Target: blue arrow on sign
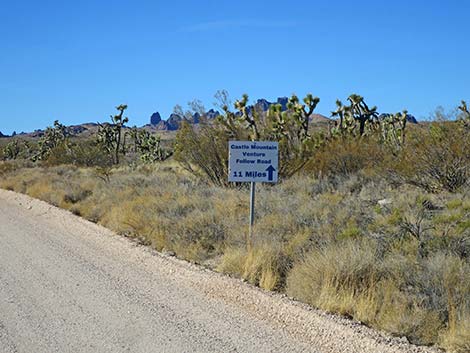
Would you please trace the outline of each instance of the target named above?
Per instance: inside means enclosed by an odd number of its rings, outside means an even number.
[[[268,171],[268,180],[271,181],[273,180],[273,173],[276,169],[271,165],[265,170]]]

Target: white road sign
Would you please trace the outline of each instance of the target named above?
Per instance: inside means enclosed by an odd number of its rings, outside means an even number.
[[[278,180],[278,142],[244,141],[229,141],[229,182],[263,182],[276,183]]]

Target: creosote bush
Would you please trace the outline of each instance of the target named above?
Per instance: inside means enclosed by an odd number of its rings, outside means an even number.
[[[343,176],[351,175],[363,170],[376,170],[383,165],[388,153],[387,149],[382,145],[372,136],[359,139],[349,137],[345,137],[340,139],[334,139],[326,143],[314,153],[314,157],[310,158],[302,172],[312,172],[316,175],[331,176]]]
[[[414,130],[412,136],[411,134],[405,150],[399,157],[399,163],[395,166],[394,171],[404,179],[405,181],[423,188],[428,191],[437,192],[444,190],[454,192],[463,186],[468,184],[470,180],[470,130],[463,128],[456,122],[446,121],[448,122],[434,122],[426,129]]]

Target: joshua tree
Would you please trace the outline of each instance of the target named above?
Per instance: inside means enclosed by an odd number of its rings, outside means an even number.
[[[381,118],[380,124],[383,142],[395,149],[400,149],[405,142],[405,138],[407,121],[407,111],[405,110],[400,113],[386,115]]]
[[[333,136],[340,135],[344,136],[345,135],[354,135],[354,131],[356,127],[356,122],[352,116],[351,111],[351,107],[343,105],[343,103],[338,99],[336,102],[337,109],[332,112],[332,117],[337,117],[339,120],[334,123],[335,125],[331,132]]]
[[[141,160],[146,163],[153,163],[158,161],[162,161],[168,158],[170,154],[162,148],[160,143],[161,141],[159,136],[153,135],[147,131],[143,130],[139,132],[138,142],[139,140],[138,149],[140,156]]]
[[[375,106],[370,109],[365,102],[363,97],[356,94],[353,94],[348,97],[348,101],[350,102],[350,106],[348,110],[349,114],[351,115],[353,119],[359,122],[359,132],[360,136],[363,136],[365,132],[366,123],[373,124],[375,123],[378,117],[377,109]]]
[[[66,143],[66,140],[68,136],[68,132],[66,127],[57,120],[56,120],[53,127],[48,127],[40,139],[38,143],[39,150],[38,154],[33,157],[33,160],[43,160],[48,158],[52,150],[57,147],[62,143]]]
[[[335,134],[341,134],[356,135],[356,128],[359,127],[359,136],[362,136],[368,132],[367,130],[374,130],[379,126],[377,109],[375,106],[371,108],[366,104],[364,99],[361,95],[353,94],[348,97],[349,105],[344,105],[340,100],[336,100],[337,110],[331,113],[333,117],[337,117],[340,118],[332,132]]]
[[[461,103],[461,104],[458,108],[462,113],[461,119],[460,120],[465,128],[470,130],[470,112],[468,109],[467,104],[466,102],[462,100]]]
[[[4,158],[9,160],[13,160],[17,158],[20,152],[20,150],[19,141],[16,139],[14,139],[6,145],[4,151],[3,150]]]
[[[407,119],[407,110],[400,113],[379,115],[375,106],[371,108],[365,103],[364,98],[355,94],[351,94],[348,98],[349,105],[345,105],[339,100],[336,101],[337,109],[332,112],[332,116],[337,118],[333,126],[330,130],[330,136],[334,138],[340,136],[347,137],[351,136],[359,138],[372,132],[377,132],[382,142],[388,145],[394,150],[400,149],[405,142]]]
[[[223,108],[225,115],[219,117],[219,121],[226,131],[230,138],[258,140],[260,139],[280,141],[280,153],[284,162],[281,167],[280,174],[286,176],[294,173],[303,166],[313,149],[318,146],[319,141],[318,136],[312,137],[309,131],[309,122],[314,111],[320,100],[309,93],[303,100],[303,104],[295,94],[290,97],[287,106],[287,111],[283,111],[281,104],[271,104],[267,112],[263,112],[256,109],[256,105],[248,105],[248,97],[245,93],[241,99],[236,101],[234,105],[238,112],[231,112],[225,104]]]
[[[292,111],[292,116],[294,120],[298,127],[297,131],[299,140],[303,140],[310,137],[309,132],[309,122],[314,111],[320,100],[318,97],[315,97],[311,94],[307,94],[303,101],[306,104],[301,104],[298,97],[294,93],[289,100],[287,107]]]
[[[115,108],[120,112],[115,115],[111,115],[111,124],[99,124],[98,141],[104,148],[112,157],[114,164],[119,164],[119,154],[125,152],[125,139],[122,132],[124,126],[130,120],[126,117],[123,118],[124,112],[127,108],[127,105],[121,104]]]
[[[460,107],[459,105],[459,110],[461,110],[464,115],[464,118],[469,119],[470,119],[470,113],[468,109],[466,101],[462,100],[461,103]]]
[[[137,153],[138,151],[138,147],[140,143],[139,140],[139,131],[136,126],[134,126],[124,135],[129,135],[133,144],[133,152]]]
[[[247,104],[249,99],[247,94],[244,94],[241,100],[237,100],[234,105],[236,109],[240,112],[241,115],[240,120],[245,122],[248,128],[252,131],[251,135],[251,139],[257,141],[260,137],[260,133],[258,128],[259,120],[259,113],[255,110],[253,106],[248,106]]]

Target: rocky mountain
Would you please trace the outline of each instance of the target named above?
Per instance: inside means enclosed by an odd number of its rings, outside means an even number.
[[[322,122],[326,123],[330,121],[331,121],[331,119],[321,114],[313,113],[315,114],[312,114],[311,120],[314,124],[316,122],[320,123]]]
[[[42,137],[44,134],[44,130],[38,129],[32,132],[26,133],[27,132],[22,132],[14,136],[19,136],[35,138]]]
[[[159,112],[156,112],[151,115],[150,122],[151,125],[158,125],[162,120],[161,116]]]
[[[173,113],[172,113],[166,122],[167,122],[168,130],[172,131],[173,130],[177,130],[179,127],[183,119],[180,115]]]
[[[172,113],[167,120],[163,120],[159,112],[154,112],[150,118],[150,125],[146,125],[158,130],[164,130],[173,131],[178,129],[184,118],[177,114]],[[253,109],[260,112],[265,112],[274,104],[280,104],[283,111],[287,110],[288,97],[279,97],[276,102],[271,102],[265,99],[258,99],[253,106]],[[203,115],[209,120],[217,118],[220,114],[217,110],[211,109]],[[200,114],[196,112],[186,120],[192,124],[198,124],[201,118]],[[312,121],[315,122],[322,122],[329,121],[330,119],[320,114],[313,114]],[[251,109],[248,109],[248,113],[251,113]]]
[[[67,133],[72,136],[85,135],[90,135],[94,133],[98,130],[99,125],[96,123],[82,123],[84,124],[73,125],[67,126]],[[39,138],[44,136],[45,130],[41,129],[38,129],[31,132],[22,132],[18,134],[13,133],[11,137],[15,137],[16,136],[20,137],[35,138]],[[9,136],[4,136],[7,137]]]
[[[406,117],[407,122],[414,124],[418,124],[418,122],[416,118],[412,115],[411,114],[407,114]],[[382,119],[392,115],[393,114],[387,113],[383,113],[379,115],[379,119]]]
[[[192,124],[199,124],[201,120],[201,115],[196,112],[192,116],[185,118],[173,112],[166,120],[162,119],[161,114],[157,111],[150,115],[150,124],[143,126],[148,129],[163,131],[173,131],[178,130],[183,120],[185,119]],[[97,132],[99,125],[95,123],[83,123],[85,124],[73,125],[68,127],[69,134],[74,136],[81,135],[89,136]],[[265,112],[274,104],[280,104],[283,112],[287,110],[288,97],[279,97],[275,102],[271,102],[265,99],[258,99],[253,105],[253,109],[259,112]],[[312,116],[311,123],[326,123],[332,120],[324,115],[314,113]],[[28,133],[21,132],[18,136],[37,138],[44,135],[44,130],[35,130],[35,131]],[[203,115],[206,119],[211,120],[216,119],[221,113],[215,109],[210,109]],[[418,123],[417,119],[411,114],[407,114],[407,120],[409,123],[416,124]],[[379,118],[383,118],[388,116],[391,114],[385,113],[379,115]],[[9,136],[5,135],[0,132],[0,138]],[[250,109],[247,110],[250,114]]]
[[[219,112],[213,109],[211,109],[206,113],[206,117],[209,119],[213,119],[217,118],[220,114]]]

